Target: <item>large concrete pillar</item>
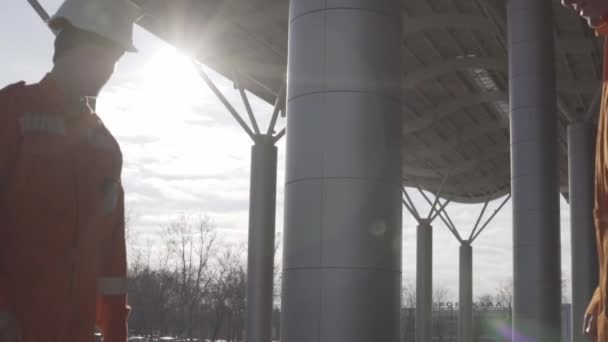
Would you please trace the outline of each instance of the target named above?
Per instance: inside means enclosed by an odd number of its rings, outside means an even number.
[[[273,294],[273,276],[274,266],[276,195],[277,167],[277,150],[271,136],[261,136],[259,141],[252,147],[251,162],[250,204],[249,217],[248,258],[247,289],[247,311],[246,332],[247,342],[271,342],[271,337]]]
[[[281,342],[398,342],[401,271],[400,99],[401,8],[399,0],[330,0],[326,1],[292,0],[290,6],[287,109],[287,152]]]
[[[473,295],[473,280],[472,282],[473,271],[472,246],[466,242],[460,245],[459,284],[459,342],[469,342],[473,341]]]
[[[559,180],[558,165],[558,137],[553,29],[554,28],[552,0],[509,0],[508,5],[509,65],[511,119],[511,169],[513,214],[514,298],[513,317],[514,341],[554,342],[560,340],[561,269],[560,264]]]
[[[587,342],[588,338],[582,335],[583,318],[588,304],[598,283],[598,265],[593,215],[594,203],[595,128],[592,124],[579,123],[568,126],[569,183],[569,191],[571,226],[571,252],[572,274],[572,342]]]
[[[432,338],[432,295],[433,283],[432,279],[433,269],[433,236],[432,227],[428,221],[422,220],[417,228],[417,239],[416,280],[416,299],[415,322],[415,342],[430,342]]]

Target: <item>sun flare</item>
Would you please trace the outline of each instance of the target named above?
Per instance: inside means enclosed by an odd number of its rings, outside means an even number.
[[[204,86],[198,75],[197,70],[189,58],[183,55],[173,48],[166,47],[162,49],[145,64],[141,70],[145,86],[142,90],[149,95],[154,97],[155,101],[161,101],[172,105],[195,100],[197,96],[201,96],[201,87]]]

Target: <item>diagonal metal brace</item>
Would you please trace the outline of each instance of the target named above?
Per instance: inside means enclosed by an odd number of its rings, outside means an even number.
[[[222,102],[226,108],[243,129],[251,138],[254,142],[257,140],[256,136],[249,126],[246,123],[229,101],[225,97],[206,73],[200,64],[198,70],[201,77],[218,98]]]
[[[446,200],[440,207],[438,210],[436,210],[434,215],[430,218],[430,222],[433,222],[442,212],[446,212],[445,213],[448,218],[447,211],[445,211],[447,205],[451,203],[451,200]]]
[[[476,232],[479,227],[480,222],[484,215],[486,210],[489,203],[489,201],[485,201],[484,205],[479,216],[478,217],[474,227],[470,234],[470,235],[467,241],[471,241]]]
[[[284,128],[280,131],[274,136],[273,141],[275,143],[276,143],[281,140],[286,133],[286,129]]]
[[[405,206],[415,219],[416,221],[420,223],[421,219],[421,217],[409,195],[404,186],[401,193],[405,196],[402,199],[402,201]]]
[[[42,20],[47,24],[50,19],[50,17],[48,13],[40,3],[36,0],[27,0],[28,2],[31,6],[36,12]]]
[[[277,119],[280,112],[283,106],[285,94],[286,92],[286,84],[284,81],[283,83],[280,90],[276,100],[275,102],[274,109],[268,129],[267,134],[270,135],[273,133],[275,128]]]
[[[445,207],[450,201],[451,200],[446,200],[441,210],[438,210],[439,216],[438,216],[449,230],[459,242],[463,243],[463,240],[458,231],[449,217],[449,216],[446,210],[445,212]],[[419,186],[418,190],[427,202],[429,205],[433,205],[433,203],[429,198],[422,190]],[[445,218],[444,216],[445,213]]]
[[[236,83],[244,105],[256,136],[260,135],[260,132],[258,124],[252,109],[246,92],[239,79],[237,73],[237,76],[235,76]]]
[[[448,172],[443,178],[436,195],[435,200],[431,205],[431,210],[428,215],[427,220],[431,220],[431,216],[432,217],[440,197],[442,195],[443,189],[444,186],[449,176]]]
[[[475,235],[468,241],[471,245],[477,238],[481,233],[494,218],[501,210],[511,198],[511,194],[509,194],[501,204],[488,219]]]

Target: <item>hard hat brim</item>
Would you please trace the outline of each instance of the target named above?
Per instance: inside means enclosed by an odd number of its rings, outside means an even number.
[[[64,18],[60,17],[52,17],[47,23],[47,24],[51,30],[57,33],[64,29],[68,26],[72,26],[69,22],[69,21]],[[125,46],[124,45],[117,42],[115,42],[117,46],[123,48],[126,52],[137,53],[138,49],[132,44]]]

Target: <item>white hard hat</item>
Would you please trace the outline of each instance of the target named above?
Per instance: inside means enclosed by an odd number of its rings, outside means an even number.
[[[132,3],[128,0],[65,0],[54,16],[49,21],[49,26],[55,30],[60,30],[64,26],[66,22],[79,29],[95,33],[107,39],[116,43],[127,51],[133,52],[137,51],[133,44],[133,26],[135,22],[140,16],[140,10]]]

